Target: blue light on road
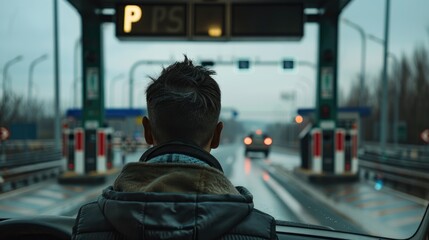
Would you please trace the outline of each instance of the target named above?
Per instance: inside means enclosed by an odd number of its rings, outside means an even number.
[[[374,187],[377,191],[381,190],[383,186],[383,181],[381,180],[377,180]]]

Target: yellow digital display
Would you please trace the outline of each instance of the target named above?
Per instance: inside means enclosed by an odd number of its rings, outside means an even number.
[[[167,36],[185,37],[187,32],[186,12],[187,6],[184,4],[119,4],[116,9],[116,18],[117,24],[116,28],[117,32],[117,36]]]

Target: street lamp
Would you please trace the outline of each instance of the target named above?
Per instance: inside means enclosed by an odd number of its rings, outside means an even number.
[[[397,130],[399,119],[399,88],[400,88],[398,79],[396,80],[394,84],[395,88],[394,107],[394,118],[393,129],[394,127],[393,136],[393,140],[395,145],[397,145],[398,141],[398,135]],[[393,53],[389,52],[388,53],[388,57],[390,57],[393,62],[395,70],[399,68],[399,63],[398,59]],[[384,46],[385,43],[384,40],[371,34],[368,34],[368,39],[369,39]]]
[[[385,155],[387,135],[387,106],[388,102],[387,97],[387,88],[382,88],[381,110],[380,115],[380,145],[383,156]],[[387,62],[388,51],[389,33],[389,27],[390,5],[390,0],[386,0],[385,15],[384,37],[383,66],[383,71],[382,86],[387,86],[387,73],[388,69]]]
[[[76,109],[78,104],[77,101],[77,86],[79,78],[78,75],[78,48],[81,43],[82,39],[80,38],[79,38],[75,41],[74,50],[74,73],[73,77],[74,99],[74,106]]]
[[[147,60],[139,60],[141,61],[136,61],[131,67],[129,73],[129,108],[133,108],[134,92],[133,93],[134,83],[134,73],[138,66],[146,64],[149,65],[157,65],[170,64],[171,62],[172,61],[167,61],[153,60],[155,61]]]
[[[282,92],[280,96],[282,100],[291,102],[291,106],[287,114],[288,114],[288,118],[287,119],[289,119],[289,117],[293,115],[294,110],[296,107],[296,89],[292,90],[294,91]]]
[[[110,103],[111,107],[113,107],[114,97],[115,96],[114,93],[114,85],[116,81],[121,79],[125,77],[125,75],[124,74],[120,74],[111,79],[110,84],[110,94],[109,99],[110,97]]]
[[[3,96],[5,96],[6,88],[7,72],[8,68],[12,66],[14,64],[22,60],[23,59],[22,55],[19,55],[12,59],[7,62],[6,63],[3,68]]]
[[[359,105],[363,107],[364,96],[363,96],[365,81],[365,71],[366,51],[366,34],[362,27],[361,27],[357,24],[347,19],[343,18],[342,20],[345,24],[354,29],[358,31],[361,37],[361,65],[360,84],[359,104]]]
[[[44,60],[46,60],[48,56],[47,54],[43,54],[43,55],[37,58],[31,62],[29,70],[29,75],[28,88],[28,92],[27,96],[28,106],[29,106],[31,99],[31,91],[33,83],[33,72],[36,65]]]
[[[316,92],[315,87],[315,81],[312,81],[307,77],[303,75],[298,74],[299,79],[296,79],[296,82],[303,88],[300,88],[301,92],[303,93],[304,97],[306,100],[306,104],[310,107],[312,103],[311,99],[306,97],[306,94],[314,90],[314,94]],[[311,93],[310,95],[312,95]],[[314,102],[313,103],[314,105]]]

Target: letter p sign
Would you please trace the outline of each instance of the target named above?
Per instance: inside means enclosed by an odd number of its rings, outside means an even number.
[[[141,19],[142,15],[142,11],[140,7],[135,5],[126,5],[124,11],[124,32],[127,33],[131,32],[132,28],[132,23],[138,22]]]

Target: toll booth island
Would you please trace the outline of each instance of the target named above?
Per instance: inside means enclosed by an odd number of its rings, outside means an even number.
[[[107,142],[104,137],[108,135],[103,125],[105,119],[104,98],[104,91],[103,40],[102,25],[107,22],[116,24],[116,37],[121,40],[206,41],[281,41],[300,40],[304,35],[304,24],[309,23],[317,24],[319,28],[318,34],[317,71],[316,105],[313,128],[317,145],[323,151],[315,151],[320,154],[328,154],[322,149],[331,149],[330,141],[323,141],[325,132],[334,130],[334,135],[338,126],[337,116],[338,31],[339,17],[342,10],[349,4],[351,0],[304,0],[300,1],[280,0],[229,0],[210,1],[172,0],[125,1],[119,0],[67,0],[81,16],[82,28],[82,82],[83,109],[81,130],[83,139],[92,142],[91,146],[84,148],[82,155],[85,167],[87,161],[94,161],[93,165],[75,174],[80,175],[89,175],[90,171],[104,169],[96,166],[100,163],[104,165],[104,161],[95,161],[93,156],[104,151],[98,151],[99,142]],[[133,108],[133,77],[130,75],[130,104],[129,108]],[[324,165],[312,164],[315,169],[324,169]]]
[[[360,108],[348,107],[350,108],[338,108],[338,114],[337,123],[335,128],[327,128],[313,127],[311,122],[314,122],[315,113],[315,109],[299,109],[298,112],[299,115],[310,119],[309,124],[304,128],[300,134],[300,147],[301,163],[300,167],[294,169],[295,174],[308,180],[314,182],[354,181],[358,179],[358,150],[359,142],[358,133],[362,126],[361,119],[370,115],[370,109],[366,107]]]

